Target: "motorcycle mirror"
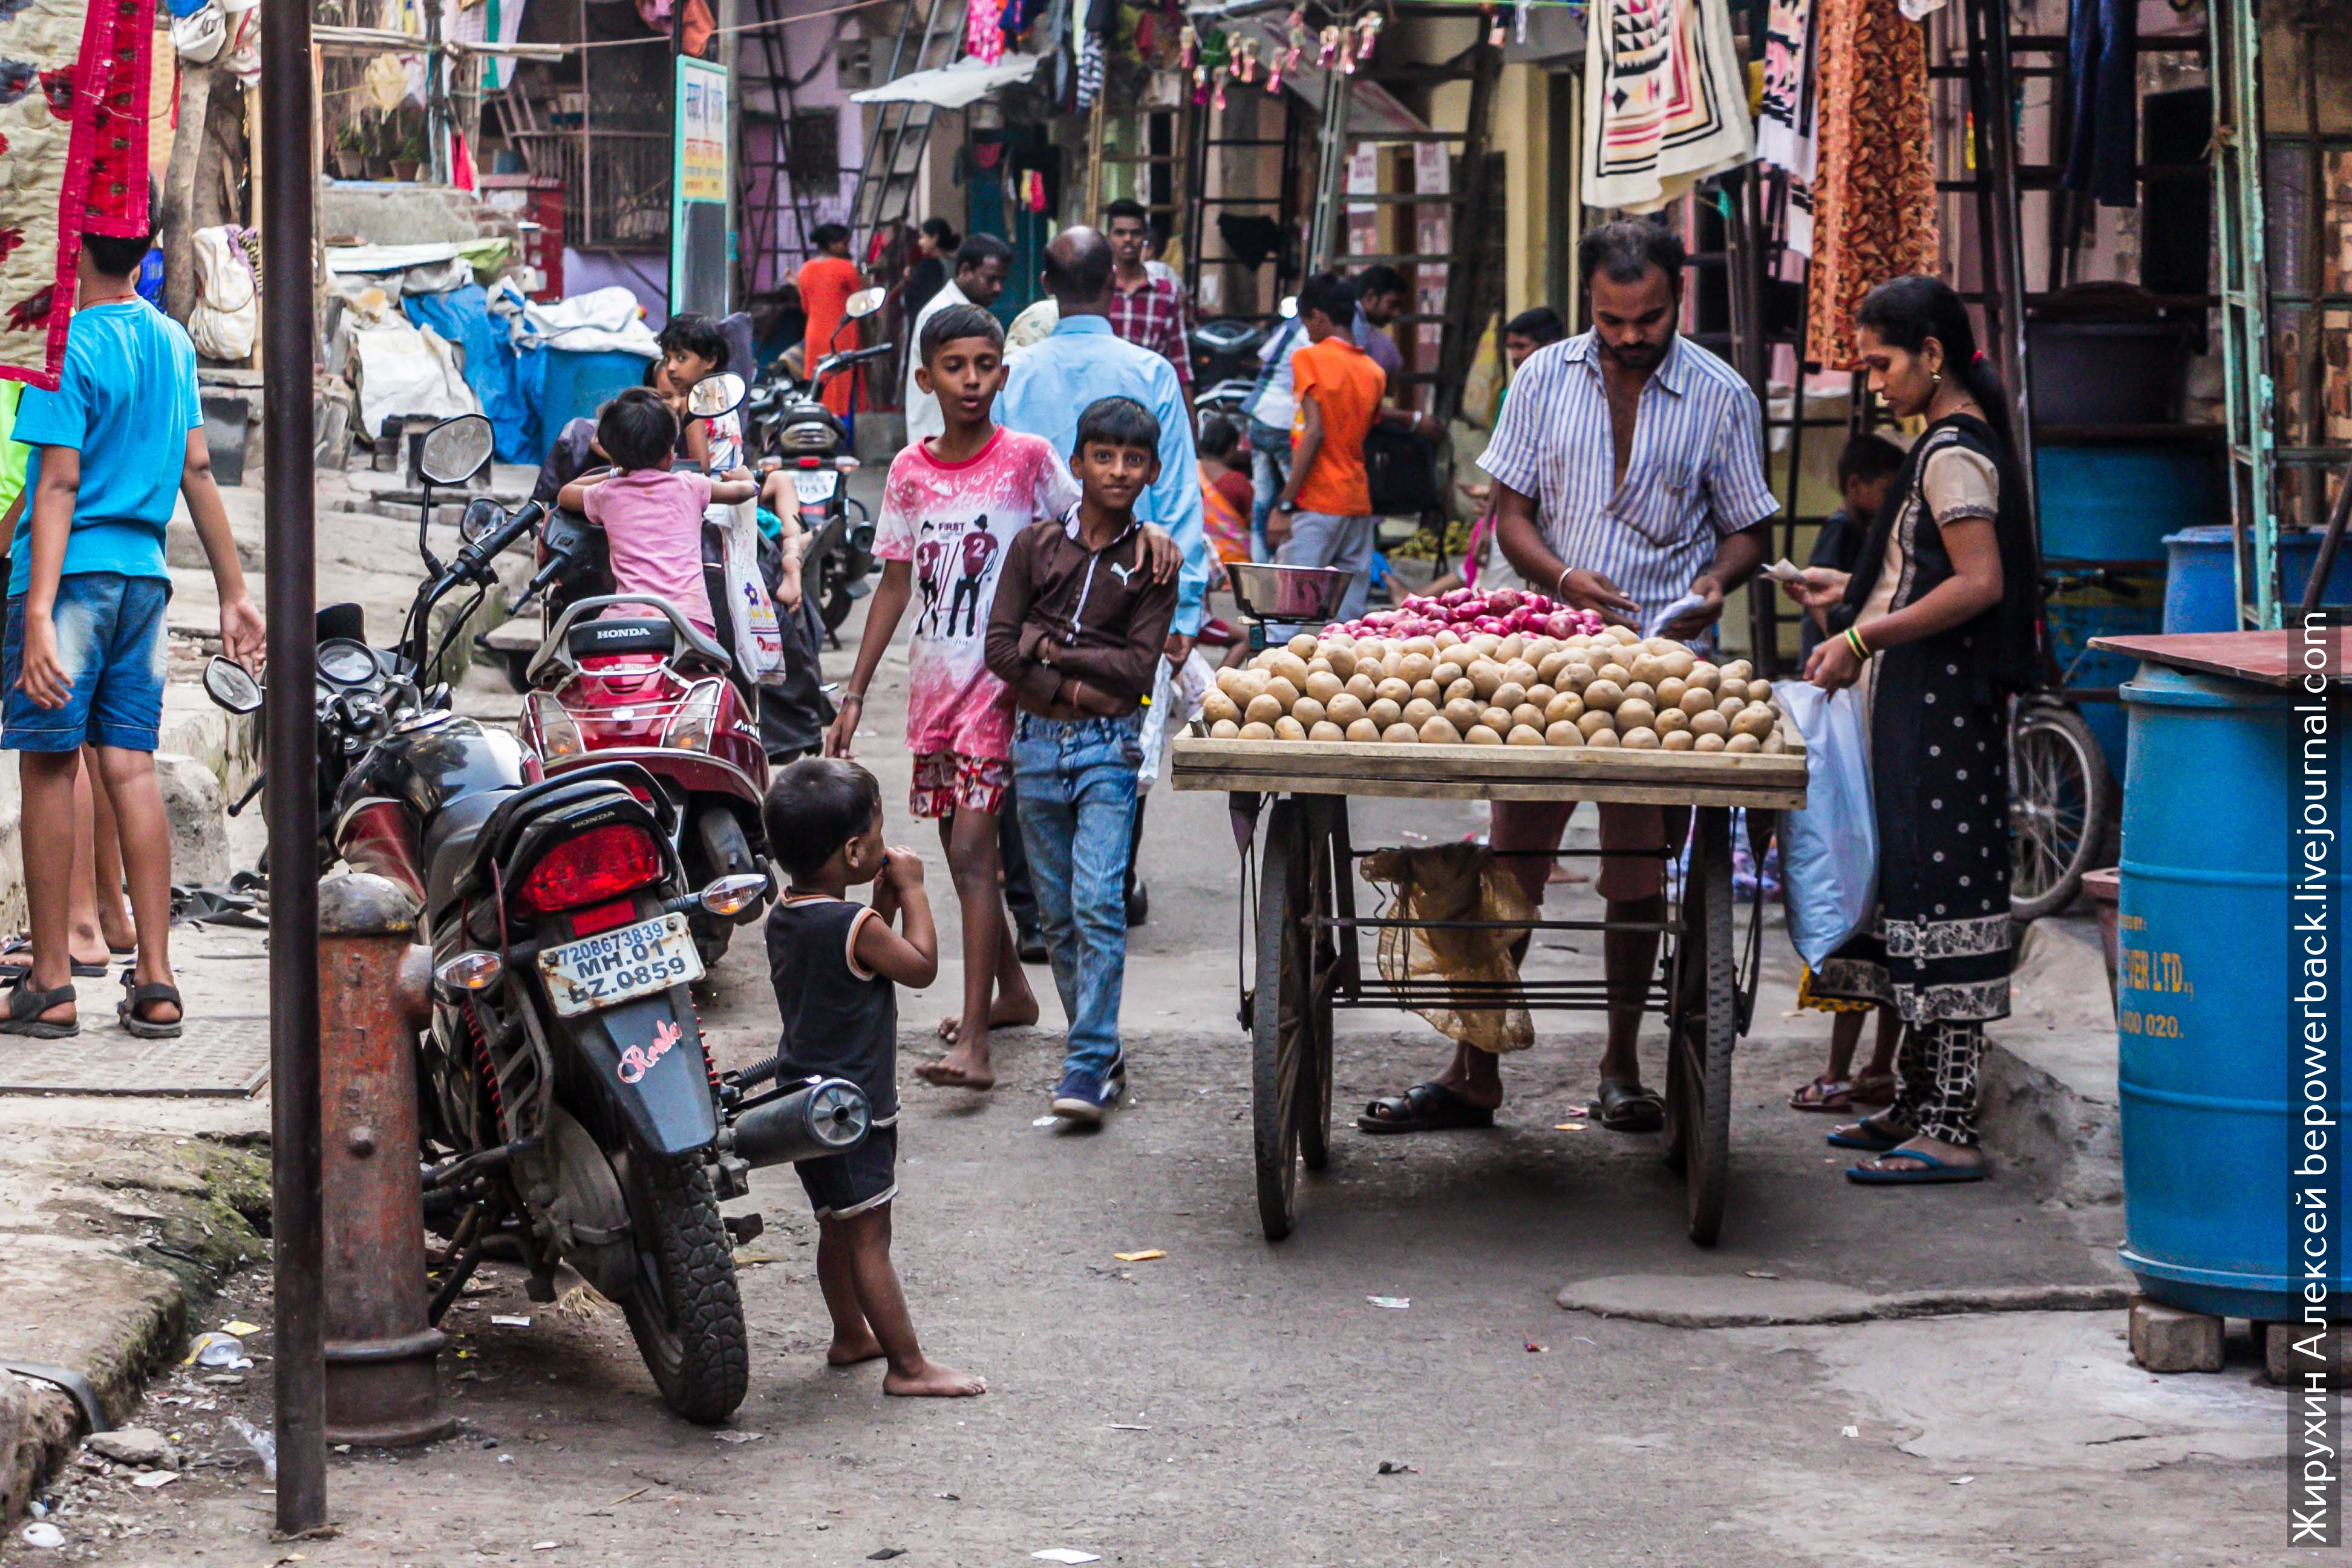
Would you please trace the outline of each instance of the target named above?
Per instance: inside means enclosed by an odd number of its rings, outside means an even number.
[[[232,713],[247,716],[259,710],[263,702],[262,688],[253,676],[240,665],[224,656],[215,656],[208,662],[203,679],[207,695],[216,705]]]
[[[880,310],[887,298],[887,289],[877,286],[854,292],[845,302],[845,313],[848,319],[860,320],[873,315]]]
[[[1283,320],[1295,320],[1297,313],[1297,301],[1296,296],[1286,296],[1280,300],[1278,307],[1278,313]]]
[[[720,416],[733,412],[744,403],[749,389],[742,376],[731,373],[719,373],[706,377],[696,383],[688,395],[688,412],[695,416],[708,418]]]
[[[701,906],[711,914],[722,917],[731,917],[764,900],[770,891],[768,878],[756,874],[738,874],[719,878],[702,889],[698,897]]]
[[[459,526],[460,536],[467,544],[472,544],[499,526],[508,518],[505,510],[497,501],[482,496],[469,502],[461,516]]]
[[[494,446],[494,429],[486,416],[471,414],[458,416],[435,426],[423,438],[419,457],[419,470],[429,483],[446,486],[462,484],[473,478],[491,458]]]

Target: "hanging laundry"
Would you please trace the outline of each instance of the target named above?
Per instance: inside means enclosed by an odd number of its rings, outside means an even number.
[[[1076,106],[1078,110],[1089,110],[1103,87],[1105,69],[1105,40],[1101,32],[1089,31],[1085,34],[1080,58]]]
[[[970,0],[967,11],[966,55],[989,65],[996,64],[1003,53],[1003,36],[1002,22],[1004,8],[1003,0]]]
[[[1744,70],[1737,58],[1726,0],[1594,0],[1591,37],[1604,47],[1587,47],[1585,204],[1646,213],[1659,208],[1703,177],[1750,162],[1754,148]]]
[[[2137,203],[2138,95],[2136,78],[2137,11],[2135,0],[2073,0],[2069,25],[2068,62],[2072,127],[2063,183],[2066,189],[2089,194],[2102,205],[2130,208]]]
[[[1903,18],[1896,0],[1817,0],[1817,162],[1806,359],[1832,370],[1856,367],[1853,312],[1871,288],[1893,277],[1937,270],[1938,245],[1924,30]]]
[[[1808,257],[1812,252],[1813,186],[1817,165],[1813,56],[1815,16],[1814,0],[1772,0],[1768,16],[1764,61],[1764,83],[1757,132],[1758,159],[1788,174],[1789,197],[1786,228],[1788,247]]]

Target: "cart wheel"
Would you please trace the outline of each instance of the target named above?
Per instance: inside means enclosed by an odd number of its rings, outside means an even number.
[[[1731,1057],[1738,1032],[1730,847],[1726,814],[1717,808],[1697,812],[1691,863],[1683,900],[1679,978],[1667,1072],[1665,1158],[1685,1177],[1688,1234],[1698,1246],[1712,1246],[1719,1236],[1727,1168]]]
[[[1308,980],[1311,1004],[1307,1012],[1310,1035],[1306,1083],[1299,1104],[1298,1132],[1301,1157],[1307,1170],[1320,1173],[1329,1163],[1334,1042],[1332,991],[1338,957],[1332,933],[1327,930],[1312,948],[1313,963]],[[1310,797],[1306,805],[1309,858],[1307,908],[1328,919],[1336,916],[1336,877],[1351,872],[1351,866],[1339,854],[1333,823],[1334,807],[1329,801]]]
[[[1255,1154],[1261,1223],[1268,1241],[1283,1240],[1293,1227],[1302,1129],[1314,1097],[1315,1035],[1311,1000],[1311,943],[1298,917],[1312,907],[1312,848],[1297,801],[1285,799],[1276,802],[1269,815],[1259,879],[1261,891],[1254,1020],[1253,1106]]]

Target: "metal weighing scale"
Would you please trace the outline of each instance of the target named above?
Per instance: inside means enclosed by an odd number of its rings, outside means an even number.
[[[1301,633],[1318,637],[1336,617],[1337,608],[1357,574],[1339,568],[1284,566],[1267,563],[1228,563],[1228,576],[1247,635],[1248,647],[1253,655],[1284,644]]]

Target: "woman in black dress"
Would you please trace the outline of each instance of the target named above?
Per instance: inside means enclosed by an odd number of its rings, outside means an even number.
[[[2039,563],[2011,446],[2003,392],[1979,352],[1963,302],[1942,280],[1914,275],[1879,285],[1857,309],[1857,342],[1873,386],[1897,417],[1925,416],[1928,427],[1911,448],[1852,574],[1812,567],[1790,591],[1804,605],[1829,609],[1832,634],[1808,660],[1806,677],[1828,691],[1860,684],[1869,721],[1880,855],[1879,905],[1874,926],[1823,964],[1815,994],[1895,1005],[1905,1023],[1898,1099],[1889,1110],[1832,1133],[1830,1143],[1871,1153],[1847,1174],[1870,1184],[1920,1184],[1984,1178],[1975,1113],[1984,1023],[2009,1016],[2013,936],[2009,909],[2008,699],[2031,682],[2037,659]]]

